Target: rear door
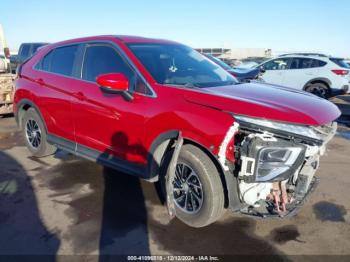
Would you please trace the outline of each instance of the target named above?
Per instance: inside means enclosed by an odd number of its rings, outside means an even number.
[[[307,83],[318,76],[319,68],[319,63],[323,62],[315,59],[299,57],[294,57],[292,60],[288,70],[285,71],[285,76],[283,81],[283,85],[289,87],[302,90]]]
[[[262,76],[262,79],[267,83],[278,85],[283,85],[286,69],[288,69],[289,64],[291,60],[290,58],[277,58],[272,60],[265,62],[267,63],[262,64],[262,68],[266,71],[265,72]]]
[[[36,100],[41,111],[44,116],[47,127],[50,134],[68,141],[73,150],[75,146],[74,129],[71,107],[71,103],[73,92],[72,87],[79,84],[79,80],[74,78],[75,74],[74,70],[77,56],[81,47],[76,44],[67,46],[57,47],[44,56],[39,63],[34,66],[36,72],[34,81],[37,82],[35,94],[39,97]]]

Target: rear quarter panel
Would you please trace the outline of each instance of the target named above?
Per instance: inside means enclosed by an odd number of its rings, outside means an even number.
[[[70,112],[70,96],[67,94],[50,87],[50,83],[62,83],[62,78],[63,77],[36,70],[32,68],[41,58],[46,52],[40,50],[40,52],[22,66],[21,77],[16,80],[16,89],[14,103],[17,105],[26,99],[30,101],[34,104],[41,115],[46,125],[48,132],[65,138],[74,141],[74,133],[69,131],[73,130],[73,124]],[[42,86],[34,81],[39,78],[43,79],[48,86]],[[67,77],[64,81],[70,81]],[[18,110],[17,106],[15,110]]]

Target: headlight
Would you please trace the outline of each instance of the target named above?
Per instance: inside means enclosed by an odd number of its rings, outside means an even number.
[[[248,125],[253,125],[263,130],[265,129],[267,131],[274,132],[282,131],[290,135],[295,135],[296,137],[300,136],[310,138],[314,140],[319,140],[321,142],[322,138],[319,133],[318,133],[312,128],[307,126],[291,124],[284,123],[280,122],[272,121],[261,119],[234,115],[234,118],[239,122],[241,126]]]
[[[296,147],[283,148],[273,147],[265,147],[260,150],[258,154],[258,160],[256,168],[256,177],[255,181],[260,182],[264,182],[276,179],[276,178],[280,178],[281,181],[286,179],[283,174],[289,175],[289,170],[291,170],[299,157],[302,150],[302,148]]]
[[[246,183],[267,182],[283,181],[289,179],[300,167],[304,161],[306,148],[302,145],[297,144],[290,141],[280,139],[270,140],[266,140],[259,136],[255,136],[251,137],[247,137],[243,143],[241,149],[241,169],[239,175]]]

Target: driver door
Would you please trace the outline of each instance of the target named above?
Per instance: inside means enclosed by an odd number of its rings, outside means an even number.
[[[262,76],[262,78],[266,83],[278,85],[283,85],[286,71],[289,67],[289,66],[291,59],[289,58],[278,58],[268,61],[262,65],[262,66],[265,71],[265,72]]]
[[[130,84],[129,89],[136,85],[140,85],[137,75],[112,44],[100,43],[95,43],[91,44],[86,44],[81,67],[81,79],[80,84],[73,87],[74,91],[74,98],[72,104],[75,126],[75,136],[77,144],[77,151],[86,154],[94,155],[99,153],[108,159],[113,158],[121,161],[126,160],[132,163],[144,165],[147,159],[147,153],[143,146],[144,134],[144,128],[145,103],[153,98],[133,92],[134,99],[130,101],[125,100],[121,94],[114,94],[103,92],[95,81],[98,75],[109,73],[123,73],[128,79]]]

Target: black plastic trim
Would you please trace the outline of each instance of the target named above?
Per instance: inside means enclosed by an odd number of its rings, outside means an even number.
[[[41,119],[47,133],[48,133],[47,127],[43,117],[40,111],[38,106],[30,100],[26,99],[21,99],[16,105],[17,110],[14,113],[15,119],[18,127],[19,126],[20,128],[19,117],[19,111],[23,109],[24,105],[28,105],[36,110],[38,114]]]
[[[50,134],[49,133],[47,138],[49,143],[56,145],[57,147],[67,151],[73,154],[81,157],[95,162],[104,166],[132,175],[145,179],[150,179],[146,168],[140,165],[134,164],[122,159],[116,157],[108,153],[99,151],[82,145],[58,136]]]
[[[175,130],[171,130],[171,131],[166,132],[159,135],[152,143],[149,151],[148,158],[148,172],[150,175],[150,177],[154,177],[159,175],[160,166],[157,163],[154,157],[154,154],[156,150],[161,144],[167,140],[177,138],[179,134],[179,131]]]

